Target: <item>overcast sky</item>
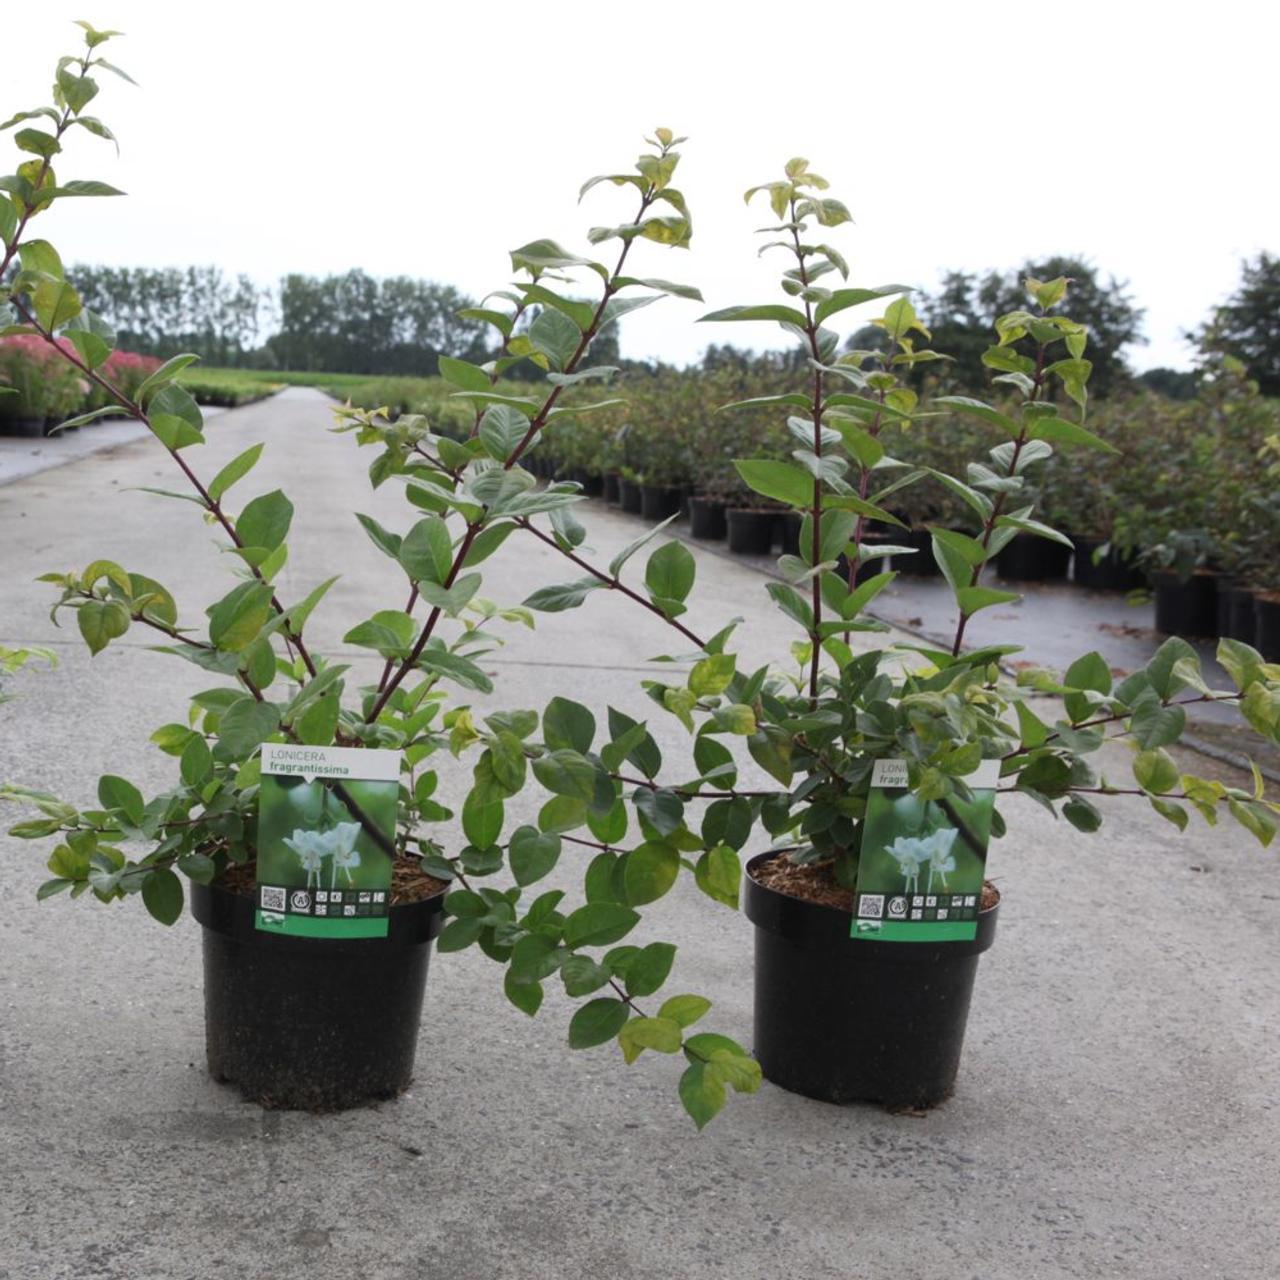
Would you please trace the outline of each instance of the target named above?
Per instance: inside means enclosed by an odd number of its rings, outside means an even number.
[[[774,300],[774,271],[750,233],[768,219],[741,203],[745,187],[774,178],[789,155],[807,155],[856,218],[836,233],[857,284],[935,284],[940,270],[1010,267],[1037,255],[1078,252],[1131,285],[1150,343],[1128,353],[1136,368],[1190,363],[1181,334],[1233,290],[1242,257],[1280,248],[1274,59],[1280,23],[1273,3],[1086,0],[1054,5],[916,1],[910,5],[709,3],[629,4],[536,0],[436,4],[330,3],[47,0],[5,6],[2,115],[45,102],[56,57],[77,50],[76,17],[129,33],[103,51],[138,79],[139,89],[107,76],[92,110],[116,131],[122,152],[86,135],[61,162],[62,177],[99,177],[129,192],[128,200],[64,201],[42,224],[66,260],[154,266],[210,262],[268,283],[285,272],[407,274],[447,281],[477,296],[508,281],[507,249],[547,234],[580,250],[589,225],[627,220],[632,202],[608,187],[575,204],[582,179],[629,166],[655,124],[689,135],[677,180],[695,216],[690,252],[638,245],[638,272],[697,284],[710,306]],[[693,325],[699,306],[670,299],[623,322],[623,354],[688,362],[710,341],[771,345],[767,326]],[[854,328],[867,313],[842,315]]]

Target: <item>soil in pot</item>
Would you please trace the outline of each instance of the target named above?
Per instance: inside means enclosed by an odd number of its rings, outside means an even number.
[[[642,492],[641,487],[637,482],[623,477],[620,481],[620,505],[623,512],[631,514],[640,514],[642,509]]]
[[[997,576],[1006,581],[1050,581],[1065,579],[1072,554],[1072,547],[1030,534],[1019,533],[996,555]]]
[[[680,513],[683,497],[683,490],[677,487],[664,487],[644,485],[641,489],[641,506],[640,513],[645,520],[659,521]]]
[[[411,1082],[431,944],[443,924],[444,884],[423,874],[415,860],[406,860],[394,869],[388,937],[352,939],[312,938],[270,933],[256,929],[252,867],[235,867],[218,885],[192,885],[191,911],[203,928],[207,1058],[210,1074],[220,1082],[234,1083],[246,1098],[266,1108],[335,1112],[401,1093]]]
[[[1162,634],[1197,637],[1213,637],[1217,630],[1217,575],[1209,571],[1197,569],[1185,581],[1172,572],[1157,572],[1152,575],[1155,597],[1155,629]]]
[[[1125,592],[1138,589],[1145,585],[1146,579],[1142,571],[1112,548],[1095,563],[1094,554],[1104,541],[1095,538],[1077,537],[1073,539],[1075,549],[1072,568],[1072,579],[1076,585],[1091,590]]]
[[[706,540],[723,540],[727,534],[727,524],[724,504],[713,498],[695,496],[690,499],[690,532],[693,537]]]
[[[741,554],[768,555],[772,553],[778,512],[768,509],[742,508],[729,507],[726,512],[728,544],[731,551]]]
[[[602,488],[601,495],[606,503],[617,504],[620,500],[620,476],[616,473],[607,473],[602,478]]]
[[[1280,592],[1258,592],[1254,597],[1256,626],[1254,644],[1267,662],[1280,662]]]
[[[984,891],[976,939],[967,942],[899,943],[851,939],[852,897],[824,867],[794,867],[773,853],[751,858],[745,883],[744,910],[756,928],[755,1020],[754,1051],[766,1079],[796,1093],[830,1102],[873,1101],[892,1108],[935,1106],[954,1091],[978,958],[994,941],[999,896],[989,884]]]

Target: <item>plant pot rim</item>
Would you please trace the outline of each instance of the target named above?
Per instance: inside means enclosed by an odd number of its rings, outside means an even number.
[[[851,912],[831,905],[792,896],[762,884],[755,876],[756,869],[784,854],[785,850],[768,850],[747,859],[742,910],[756,927],[801,943],[827,945],[838,940],[848,941],[854,956],[871,960],[932,963],[939,953],[956,956],[983,953],[993,945],[1002,894],[992,886],[998,898],[993,905],[979,911],[976,936],[973,940],[913,942],[889,942],[851,938],[850,933]]]

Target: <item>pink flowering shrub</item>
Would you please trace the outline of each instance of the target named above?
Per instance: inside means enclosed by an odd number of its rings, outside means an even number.
[[[0,386],[12,388],[17,394],[0,394],[0,420],[51,420],[58,422],[106,403],[106,395],[57,353],[45,340],[36,335],[20,334],[0,338]],[[108,358],[102,369],[103,375],[132,396],[147,376],[162,364],[157,358],[117,351]],[[61,338],[58,345],[69,354],[77,354],[68,339]]]

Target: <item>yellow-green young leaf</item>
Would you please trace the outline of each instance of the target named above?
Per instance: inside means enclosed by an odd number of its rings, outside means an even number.
[[[699,1062],[692,1065],[683,1073],[679,1085],[679,1093],[682,1104],[700,1131],[711,1121],[724,1105],[726,1098],[725,1086],[722,1080],[716,1076],[708,1073],[707,1064]]]
[[[682,1028],[690,1026],[704,1016],[711,1007],[711,1001],[703,997],[691,994],[683,994],[668,998],[659,1009],[659,1018],[673,1020]]]
[[[36,317],[45,329],[55,331],[80,314],[82,307],[81,300],[73,287],[64,281],[45,279],[38,284],[32,298]]]
[[[708,1071],[713,1077],[730,1086],[738,1093],[753,1093],[758,1091],[762,1082],[762,1069],[757,1061],[743,1054],[724,1049],[718,1049],[711,1052]]]
[[[87,601],[77,612],[77,621],[81,633],[93,656],[102,651],[112,639],[120,637],[128,631],[130,623],[129,613],[123,605],[117,602]]]
[[[1232,798],[1229,802],[1229,808],[1232,815],[1242,826],[1257,838],[1264,847],[1270,844],[1276,832],[1276,821],[1263,804],[1251,801],[1242,801]]]
[[[738,908],[741,873],[740,861],[736,852],[727,845],[720,845],[701,853],[695,868],[695,879],[698,886],[707,896],[735,910]]]
[[[1135,778],[1144,790],[1160,795],[1171,790],[1179,782],[1179,771],[1173,759],[1161,748],[1139,752],[1134,760],[1133,771]]]
[[[628,854],[624,870],[624,882],[627,900],[632,905],[643,905],[662,897],[671,889],[679,873],[680,861],[678,852],[671,844],[649,840]]]
[[[634,1017],[619,1032],[618,1038],[627,1062],[632,1064],[644,1049],[671,1054],[679,1052],[683,1041],[681,1024],[667,1017]]]
[[[1188,815],[1182,806],[1171,801],[1163,800],[1156,796],[1151,796],[1149,799],[1153,809],[1162,817],[1173,824],[1181,831],[1185,830],[1188,823]]]
[[[695,664],[690,673],[688,684],[689,690],[699,697],[716,696],[724,692],[732,681],[736,663],[736,656],[732,654],[717,654],[701,660]]]

